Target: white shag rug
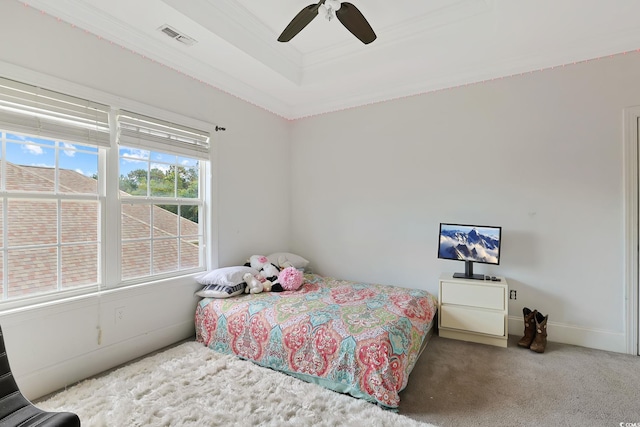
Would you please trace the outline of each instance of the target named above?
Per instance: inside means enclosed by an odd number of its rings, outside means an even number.
[[[234,357],[217,353],[196,342],[187,342],[120,368],[106,375],[84,381],[37,404],[41,409],[74,412],[78,414],[84,427],[101,426],[127,427],[144,426],[361,426],[403,426],[432,426],[389,411],[367,402],[334,392]]]

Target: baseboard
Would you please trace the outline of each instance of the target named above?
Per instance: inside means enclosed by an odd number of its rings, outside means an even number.
[[[189,320],[106,346],[93,351],[17,378],[21,390],[29,399],[33,400],[69,386],[84,379],[100,373],[167,346],[194,336],[194,326],[193,321]],[[621,353],[627,353],[626,334],[614,332],[576,327],[559,323],[548,322],[548,340],[550,341]],[[510,335],[517,335],[523,332],[523,320],[519,317],[508,317]]]
[[[627,353],[627,339],[625,333],[593,329],[581,328],[570,325],[548,321],[548,341],[557,342],[602,350],[623,353]],[[508,318],[509,326],[509,335],[516,335],[524,333],[523,317],[510,317]]]
[[[22,392],[28,399],[33,400],[54,392],[68,387],[86,378],[96,375],[130,361],[175,343],[194,336],[194,324],[192,320],[160,329],[100,348],[96,350],[28,374],[16,379]]]
[[[448,329],[441,328],[439,330],[439,336],[445,338],[449,338],[471,342],[497,346],[506,348],[508,344],[508,337],[499,337],[489,336],[485,334],[481,334],[470,332],[465,332]]]

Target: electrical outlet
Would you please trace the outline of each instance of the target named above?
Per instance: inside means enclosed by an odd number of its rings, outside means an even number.
[[[517,291],[515,290],[510,290],[509,299],[517,300]]]
[[[124,320],[126,316],[126,307],[122,306],[120,307],[116,307],[115,310],[115,323],[117,324],[124,321]]]

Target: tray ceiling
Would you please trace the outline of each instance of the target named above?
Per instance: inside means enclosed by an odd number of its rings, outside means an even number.
[[[587,1],[582,0],[540,1],[508,0],[351,0],[369,21],[379,38],[369,45],[362,44],[336,20],[328,21],[319,16],[288,43],[279,43],[276,38],[293,17],[313,0],[67,0],[61,1],[25,0],[21,2],[163,64],[288,119],[293,119],[586,60],[640,49],[640,2],[635,0]],[[165,26],[181,34],[176,41],[160,29]]]

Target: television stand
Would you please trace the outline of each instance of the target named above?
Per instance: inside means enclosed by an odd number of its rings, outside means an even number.
[[[463,279],[483,280],[485,280],[485,275],[481,274],[473,274],[469,276],[468,277],[466,273],[454,273],[452,278]]]
[[[444,338],[449,338],[504,347],[507,347],[508,333],[508,284],[504,277],[497,277],[495,281],[483,281],[453,278],[450,273],[442,275],[439,281],[438,314],[438,321],[439,335]]]
[[[465,260],[465,272],[463,273],[454,273],[452,278],[466,279],[481,280],[485,280],[485,276],[482,274],[474,274],[473,271],[473,261],[471,261]]]

